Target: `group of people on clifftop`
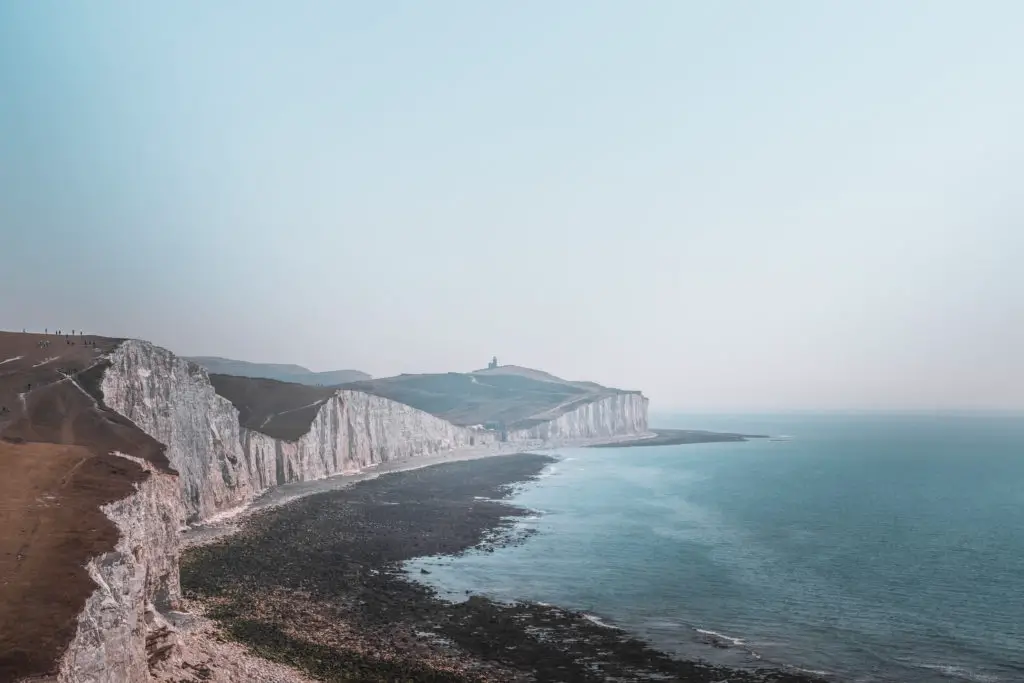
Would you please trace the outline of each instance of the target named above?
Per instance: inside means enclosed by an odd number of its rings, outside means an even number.
[[[79,343],[74,340],[76,336],[80,338],[84,336],[84,331],[72,329],[70,334],[62,333],[62,329],[56,329],[53,335],[58,336],[64,335],[66,345],[76,345]],[[46,348],[51,344],[51,340],[41,340],[36,344],[40,348]],[[82,345],[88,347],[95,347],[97,343],[93,340],[81,340]],[[44,334],[49,335],[49,328],[44,328]],[[23,333],[27,333],[27,329],[23,328]]]

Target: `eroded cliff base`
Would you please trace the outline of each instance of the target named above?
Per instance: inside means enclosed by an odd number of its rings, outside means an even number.
[[[316,683],[313,679],[294,667],[266,659],[253,652],[249,647],[226,635],[221,627],[203,616],[204,605],[183,600],[182,608],[188,612],[174,615],[174,631],[178,646],[173,654],[162,661],[154,663],[149,673],[152,683]]]

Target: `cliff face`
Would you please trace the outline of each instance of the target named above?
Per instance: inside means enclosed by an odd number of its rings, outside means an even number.
[[[93,559],[87,568],[97,587],[80,615],[77,633],[61,662],[58,683],[130,683],[151,681],[150,668],[177,655],[177,635],[162,614],[176,608],[180,595],[178,571],[179,531],[185,523],[199,522],[246,503],[266,489],[284,483],[317,479],[381,463],[468,447],[509,450],[494,432],[458,426],[412,407],[360,391],[339,390],[322,404],[307,433],[294,441],[281,440],[240,426],[238,411],[231,402],[216,393],[205,370],[154,345],[139,341],[126,341],[111,353],[99,388],[105,405],[133,421],[143,431],[166,446],[166,456],[179,476],[159,470],[134,457],[149,473],[132,495],[103,507],[103,511],[117,526],[121,536],[114,550]],[[546,422],[507,433],[507,441],[524,446],[555,446],[572,441],[646,433],[648,400],[639,394],[621,393],[581,405]]]
[[[260,489],[293,481],[318,479],[344,472],[354,472],[370,465],[438,453],[469,446],[483,446],[495,443],[495,435],[454,425],[424,412],[390,400],[355,391],[339,390],[321,407],[308,432],[294,442],[279,440],[251,430],[242,429],[243,452],[259,482]]]
[[[648,427],[648,399],[637,393],[620,393],[582,405],[551,420],[529,428],[510,432],[508,440],[557,442],[647,433]]]
[[[176,476],[158,471],[141,459],[130,458],[150,473],[131,496],[102,507],[103,512],[118,526],[120,538],[114,550],[93,559],[86,567],[97,587],[80,613],[76,635],[62,659],[57,679],[59,683],[131,683],[149,681],[149,666],[170,655],[176,643],[175,634],[160,613],[176,607],[180,597],[178,561],[179,549],[178,535],[183,517]]]
[[[144,342],[128,341],[121,344],[112,354],[101,384],[103,399],[108,406],[135,422],[141,429],[167,446],[166,455],[180,476],[181,496],[187,520],[191,522],[210,517],[218,511],[243,504],[257,493],[243,456],[237,412],[229,402],[217,395],[201,368],[178,358],[168,351]]]
[[[458,426],[394,401],[356,391],[339,390],[320,408],[308,432],[296,441],[283,441],[240,426],[237,409],[227,400],[216,393],[204,369],[146,342],[127,341],[112,354],[101,387],[106,404],[135,422],[140,428],[167,446],[166,456],[181,475],[182,496],[188,522],[197,522],[245,503],[269,487],[291,482],[318,479],[339,473],[356,471],[369,465],[472,446],[495,444],[495,434]]]

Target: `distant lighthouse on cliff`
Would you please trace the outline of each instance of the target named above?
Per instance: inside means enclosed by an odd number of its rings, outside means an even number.
[[[488,369],[494,369],[498,367],[498,360],[496,356],[494,356],[488,365]]]

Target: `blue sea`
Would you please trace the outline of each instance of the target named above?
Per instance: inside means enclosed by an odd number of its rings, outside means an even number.
[[[536,512],[519,524],[537,530],[522,545],[452,558],[423,558],[410,568],[430,567],[424,579],[454,598],[468,590],[506,601],[525,599],[579,609],[681,656],[740,666],[779,666],[821,672],[832,680],[867,682],[1024,682],[1024,417],[851,415],[691,416],[662,419],[659,426],[791,436],[791,440],[633,448],[559,450],[560,461],[546,469],[540,480],[522,485],[511,501]]]

